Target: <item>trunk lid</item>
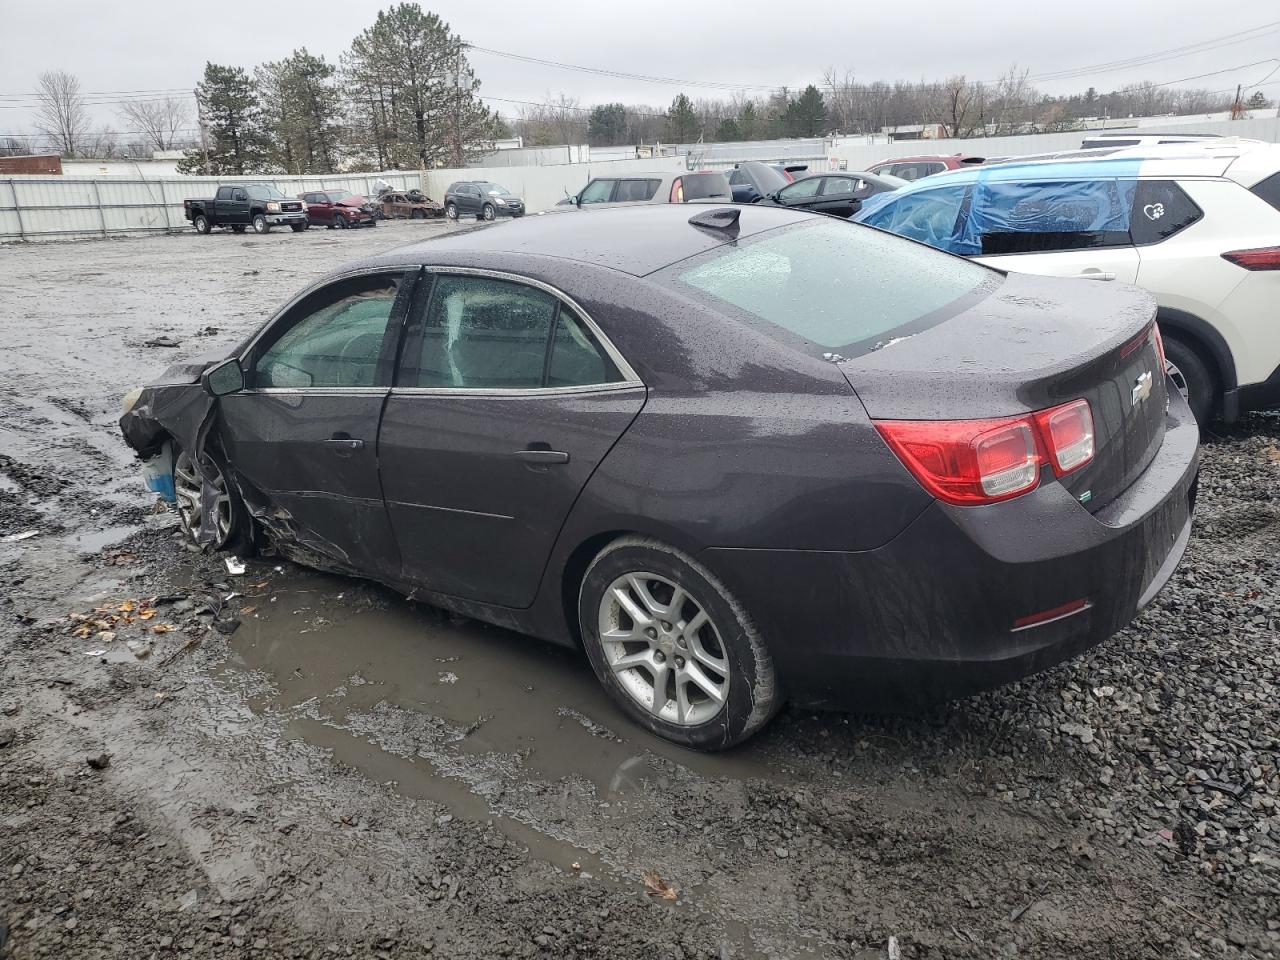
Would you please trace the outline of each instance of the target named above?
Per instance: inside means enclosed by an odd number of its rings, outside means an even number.
[[[943,322],[839,365],[873,420],[961,420],[1021,415],[1083,398],[1089,402],[1096,436],[1094,460],[1059,481],[1090,511],[1100,510],[1131,484],[1153,459],[1163,440],[1167,402],[1166,385],[1154,338],[1155,302],[1138,288],[1077,280],[1010,274],[991,295]]]

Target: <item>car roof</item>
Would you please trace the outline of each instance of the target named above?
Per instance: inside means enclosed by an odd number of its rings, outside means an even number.
[[[457,264],[476,255],[559,259],[593,264],[641,277],[666,266],[738,239],[781,227],[809,221],[824,222],[829,218],[773,206],[710,204],[639,204],[594,211],[588,216],[552,214],[519,218],[499,225],[454,232],[408,246],[365,262],[365,266],[408,264]],[[692,225],[690,218],[718,209],[739,211],[738,234]]]
[[[912,193],[944,186],[981,181],[1080,180],[1112,178],[1193,177],[1220,177],[1240,159],[1251,158],[1247,168],[1264,168],[1271,162],[1273,171],[1280,158],[1276,145],[1234,138],[1222,138],[1217,140],[1171,144],[1070,151],[1059,154],[1008,160],[995,164],[957,169],[935,177],[913,182],[910,188],[903,188],[898,194]]]
[[[903,157],[888,158],[873,165],[878,166],[886,164],[921,162],[944,162],[952,160],[967,164],[973,164],[980,163],[984,158],[977,155],[963,154],[958,153],[952,154],[918,155]]]

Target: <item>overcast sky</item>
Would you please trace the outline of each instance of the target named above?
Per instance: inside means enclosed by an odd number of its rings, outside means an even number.
[[[1275,26],[1244,39],[1132,69],[1098,70],[1076,79],[1037,82],[1045,92],[1064,93],[1092,86],[1105,90],[1140,80],[1163,82],[1238,67],[1185,84],[1220,90],[1261,82],[1280,59],[1280,7],[1272,0],[1209,3],[1204,0],[1073,0],[1048,3],[1031,0],[917,0],[916,4],[831,2],[790,4],[767,0],[567,3],[562,0],[434,0],[422,6],[439,14],[469,43],[528,56],[645,75],[728,84],[799,87],[819,80],[826,65],[852,70],[860,80],[937,79],[960,72],[973,79],[995,79],[1015,61],[1037,75],[1108,63],[1202,43],[1277,21]],[[86,92],[193,88],[207,60],[250,68],[304,46],[334,62],[356,34],[369,25],[386,0],[232,0],[198,4],[160,0],[73,2],[48,7],[25,0],[0,0],[0,134],[31,131],[31,112],[19,97],[33,90],[40,72],[62,68],[78,75]],[[727,96],[734,91],[626,80],[530,64],[473,51],[471,61],[486,95],[514,100],[539,100],[563,92],[589,104],[614,101],[666,105],[682,90],[692,96]],[[98,121],[126,130],[113,104],[94,106]],[[1280,94],[1279,70],[1262,89],[1273,100]],[[506,116],[519,115],[517,104],[490,102]]]

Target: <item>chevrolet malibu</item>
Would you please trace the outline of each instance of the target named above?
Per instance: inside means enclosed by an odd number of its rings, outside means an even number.
[[[581,649],[618,707],[651,732],[694,748],[723,749],[757,732],[788,698],[809,705],[891,710],[973,691],[1042,669],[1096,644],[1127,624],[1169,579],[1187,543],[1197,478],[1198,430],[1183,398],[1167,388],[1152,299],[1134,288],[1006,274],[864,226],[779,208],[658,205],[532,219],[436,239],[342,268],[300,293],[224,359],[178,366],[126,399],[125,438],[173,490],[184,528],[199,544],[242,552],[262,543],[311,566],[367,577],[470,616]]]

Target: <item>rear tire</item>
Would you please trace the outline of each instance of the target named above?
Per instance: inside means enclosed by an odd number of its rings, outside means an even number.
[[[298,233],[303,232],[306,228],[306,224],[291,224],[291,228],[293,232]]]
[[[445,214],[447,219],[455,221],[458,219],[458,211],[456,205],[450,201],[445,208]]]
[[[1186,399],[1198,423],[1202,428],[1206,427],[1214,415],[1218,400],[1218,389],[1217,380],[1213,372],[1194,349],[1172,335],[1162,331],[1166,356],[1166,373]]]
[[[211,225],[207,217],[202,214],[197,214],[193,219],[192,223],[197,233],[206,235],[210,233],[211,229]]]
[[[257,214],[253,216],[251,221],[254,232],[258,234],[265,234],[269,233],[271,229],[271,225],[267,220],[264,214]]]
[[[579,621],[583,644],[598,679],[619,707],[640,725],[671,742],[710,752],[731,747],[758,732],[781,706],[782,698],[768,649],[744,608],[721,581],[693,558],[657,540],[630,535],[605,546],[588,567],[579,590]]]

